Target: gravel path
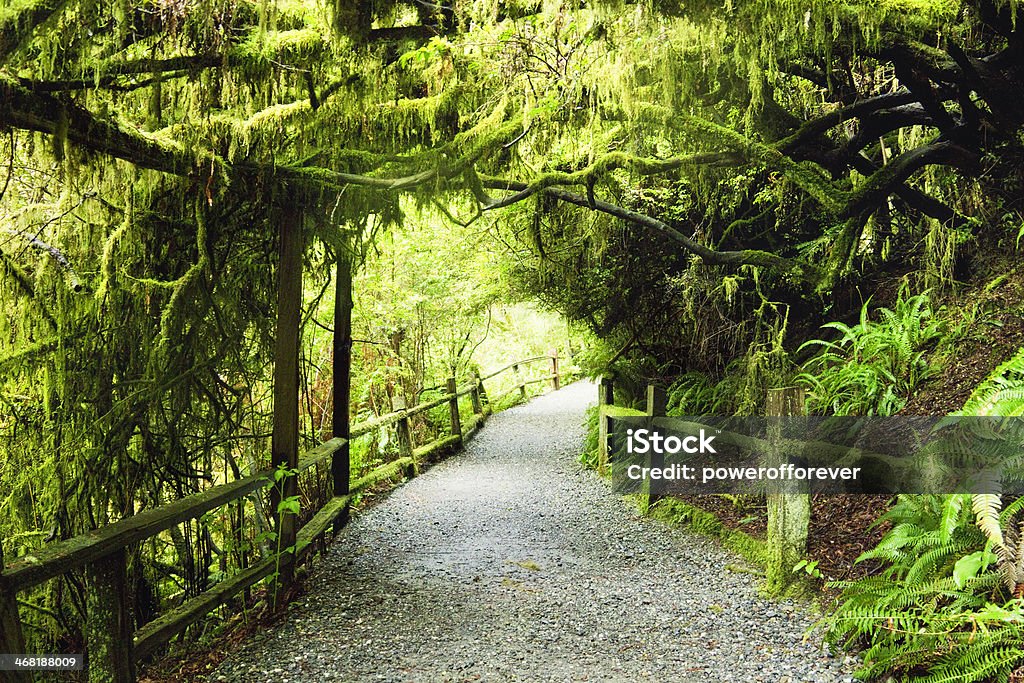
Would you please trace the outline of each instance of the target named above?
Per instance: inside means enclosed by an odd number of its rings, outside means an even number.
[[[252,683],[298,681],[400,682],[485,681],[759,681],[780,683],[848,681],[847,666],[824,654],[818,642],[802,642],[810,620],[796,604],[758,599],[754,576],[727,569],[741,561],[709,540],[639,517],[592,472],[582,471],[576,460],[581,445],[583,412],[596,392],[591,384],[581,382],[493,416],[465,451],[399,488],[349,526],[320,561],[308,582],[308,593],[292,605],[286,618],[225,661],[210,680]]]

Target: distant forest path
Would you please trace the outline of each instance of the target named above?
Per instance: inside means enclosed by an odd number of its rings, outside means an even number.
[[[801,606],[759,599],[753,575],[729,570],[742,560],[707,539],[640,517],[598,477],[578,464],[584,433],[584,413],[597,393],[592,384],[581,382],[493,416],[463,452],[410,481],[350,524],[317,565],[303,596],[290,606],[286,617],[227,659],[209,681],[373,681],[438,683],[442,681],[762,681],[776,683],[849,681],[841,660],[826,656],[816,638],[804,643],[804,633],[811,622]]]

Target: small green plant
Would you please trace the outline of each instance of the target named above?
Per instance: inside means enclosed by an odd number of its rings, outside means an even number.
[[[819,561],[808,561],[806,558],[796,563],[792,569],[792,573],[799,574],[803,573],[814,579],[821,579],[823,575],[818,567]]]
[[[599,427],[598,425],[599,413],[597,405],[588,408],[584,415],[585,439],[579,458],[579,462],[587,469],[597,469],[600,464],[600,457],[598,445],[598,435]]]
[[[289,477],[293,477],[298,474],[298,470],[288,467],[286,463],[282,463],[277,466],[272,475],[279,499],[276,507],[277,527],[277,532],[267,532],[269,537],[276,543],[275,550],[275,571],[271,576],[273,588],[272,603],[276,605],[278,600],[278,593],[281,586],[280,582],[282,559],[287,555],[294,555],[296,551],[295,545],[282,548],[283,536],[280,532],[287,515],[298,515],[301,510],[300,496],[285,496],[285,485]]]
[[[996,559],[982,531],[975,525],[968,495],[900,495],[895,505],[880,519],[893,525],[876,547],[860,556],[856,562],[875,560],[885,565],[880,573],[851,582],[830,584],[843,589],[837,609],[823,620],[829,640],[846,646],[863,648],[863,667],[856,676],[867,681],[893,674],[896,680],[967,682],[1007,681],[1012,671],[1024,661],[1024,647],[1021,640],[1024,624],[1021,600],[1012,598],[993,567]]]

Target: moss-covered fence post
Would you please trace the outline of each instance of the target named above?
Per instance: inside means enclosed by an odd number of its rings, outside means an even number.
[[[25,654],[25,645],[15,591],[7,586],[4,580],[0,577],[0,654]],[[28,683],[32,680],[27,672],[9,671],[0,671],[0,683]],[[0,542],[0,572],[5,567],[2,544]]]
[[[520,391],[521,397],[524,401],[527,397],[526,386],[521,374],[518,363],[512,366],[514,377]]]
[[[552,386],[553,390],[559,390],[561,385],[561,380],[559,372],[559,358],[557,349],[553,349],[551,354],[552,374]]]
[[[399,450],[399,457],[412,459],[411,464],[403,468],[403,474],[408,478],[414,478],[418,473],[418,464],[415,460],[414,449],[410,420],[409,416],[405,412],[407,409],[405,398],[401,396],[395,396],[393,399],[393,409],[405,413],[396,423],[396,433]]]
[[[606,470],[609,460],[609,442],[610,418],[604,414],[603,407],[614,405],[614,386],[612,378],[607,376],[601,376],[598,381],[598,469],[603,475]]]
[[[651,419],[664,416],[667,408],[667,395],[664,388],[653,385],[648,385],[647,390],[646,415]],[[641,510],[645,515],[649,510],[651,505],[660,497],[660,493],[651,489],[662,484],[653,484],[651,478],[645,477],[642,484],[640,506]],[[660,452],[655,453],[653,448],[648,450],[644,467],[660,469],[664,467],[664,454]]]
[[[482,417],[483,413],[483,404],[481,394],[481,386],[478,374],[475,379],[470,393],[473,411],[476,416]]]
[[[86,584],[86,617],[85,630],[89,683],[135,683],[135,658],[133,650],[133,634],[128,600],[126,575],[127,555],[123,548],[88,565],[85,572]]]
[[[458,389],[456,377],[450,377],[447,381],[447,393],[451,395],[449,399],[450,425],[450,432],[452,436],[462,437],[462,428],[457,395]]]
[[[804,486],[797,482],[792,482],[792,491],[772,493],[767,496],[767,536],[768,564],[766,568],[766,591],[772,594],[782,593],[794,580],[793,568],[806,554],[810,514],[810,498],[808,494],[799,492]],[[798,416],[805,414],[803,389],[795,387],[770,390],[767,397],[766,410],[771,445],[766,466],[770,467],[785,464],[786,454],[779,443],[782,435],[782,421],[771,418]]]
[[[477,387],[477,395],[481,403],[481,413],[485,416],[491,413],[489,406],[490,402],[479,369],[474,369],[474,377]]]

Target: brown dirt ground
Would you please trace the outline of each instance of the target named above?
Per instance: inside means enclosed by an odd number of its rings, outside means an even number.
[[[952,357],[941,363],[943,369],[925,382],[899,413],[906,415],[926,415],[945,414],[960,409],[975,387],[997,367],[1024,346],[1024,271],[1015,268],[999,284],[986,291],[988,284],[980,284],[948,302],[946,307],[965,316],[975,309],[974,321],[961,341],[948,353]]]

